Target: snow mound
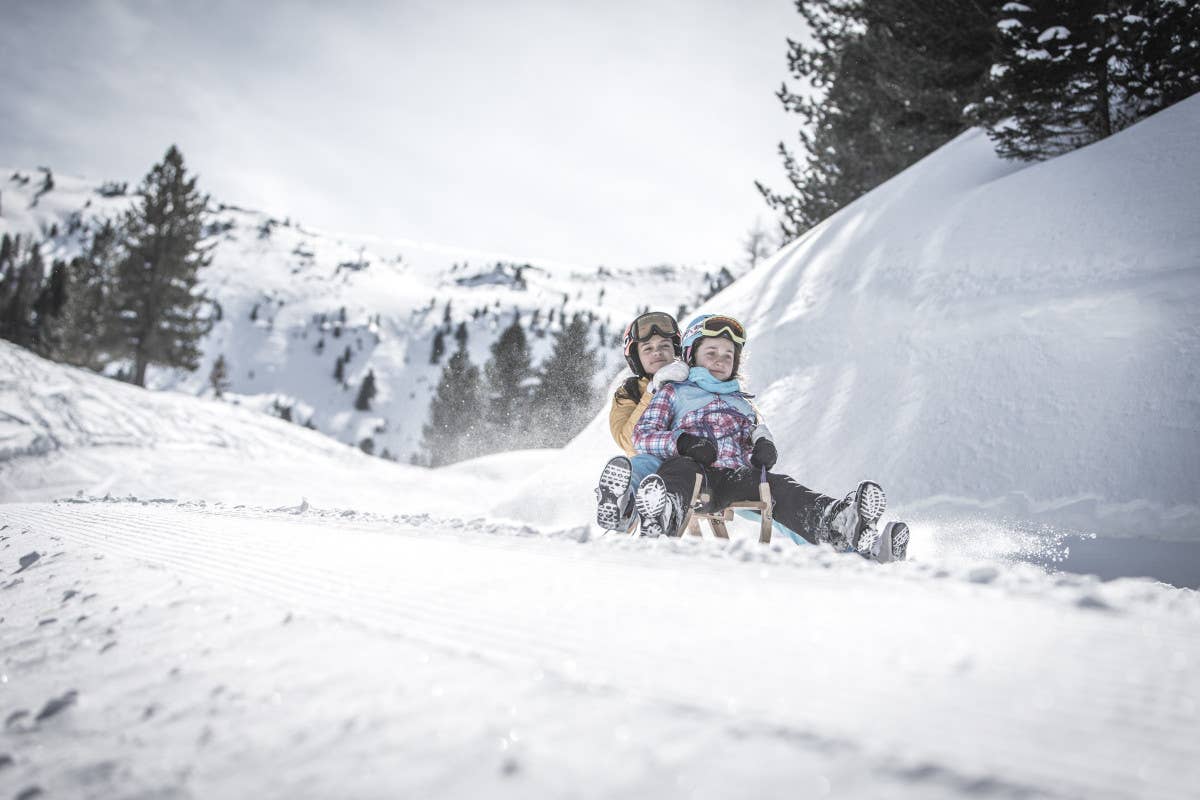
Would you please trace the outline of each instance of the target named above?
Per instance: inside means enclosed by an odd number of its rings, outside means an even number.
[[[1028,165],[1000,161],[982,131],[969,131],[827,220],[701,308],[731,314],[746,322],[751,337],[744,370],[780,446],[779,470],[833,496],[867,476],[886,486],[893,510],[921,524],[949,518],[1004,519],[1113,536],[1200,540],[1200,195],[1200,96],[1174,106],[1106,140],[1048,162]],[[580,513],[553,499],[561,495],[580,503],[611,450],[604,412],[568,449],[568,460],[588,467],[567,475],[557,463],[532,479],[527,490],[503,507],[513,512],[532,503],[554,519]]]

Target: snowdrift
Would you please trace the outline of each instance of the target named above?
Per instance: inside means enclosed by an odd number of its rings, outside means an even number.
[[[971,130],[835,215],[701,308],[732,314],[746,322],[751,337],[745,371],[779,442],[780,469],[829,494],[839,494],[867,475],[887,486],[893,508],[919,522],[1017,519],[1025,526],[1047,525],[1111,535],[1200,540],[1200,313],[1200,145],[1200,98],[1192,98],[1109,139],[1051,161],[1028,165],[1001,161],[982,132]],[[606,409],[554,465],[533,478],[522,496],[500,507],[511,515],[535,505],[548,518],[578,514],[596,471],[613,448],[604,423]],[[563,471],[564,464],[587,465],[583,472]]]
[[[154,392],[48,361],[0,340],[0,503],[103,495],[182,499],[247,504],[302,506],[305,501],[325,507],[420,512],[467,506],[480,494],[486,477],[450,475],[373,458],[311,430],[250,409],[174,392]]]

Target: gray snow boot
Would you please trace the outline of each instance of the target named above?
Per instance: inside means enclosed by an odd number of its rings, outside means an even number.
[[[889,561],[906,561],[907,550],[910,534],[909,528],[905,522],[892,521],[885,526],[883,535],[884,543],[884,556],[890,556]]]
[[[632,525],[634,514],[634,505],[630,490],[632,472],[630,460],[624,456],[618,456],[609,460],[603,469],[596,490],[597,504],[596,519],[598,525],[606,530],[617,530],[628,533]]]
[[[635,505],[641,521],[641,535],[655,537],[662,535],[670,536],[674,534],[673,521],[680,502],[672,497],[661,477],[656,474],[651,474],[642,480],[635,495]]]
[[[883,542],[876,524],[886,508],[886,497],[880,485],[870,481],[864,481],[844,499],[833,503],[825,513],[822,540],[833,544],[835,548],[845,551],[853,550],[867,558],[877,558]]]

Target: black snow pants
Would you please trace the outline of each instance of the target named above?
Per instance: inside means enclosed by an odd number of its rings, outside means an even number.
[[[703,466],[692,458],[679,456],[664,460],[657,471],[668,489],[680,502],[676,507],[685,509],[693,494],[696,474],[705,475],[705,487],[711,498],[710,506],[715,509],[723,508],[733,501],[759,500],[760,469],[753,467],[734,469]],[[789,476],[768,472],[767,478],[772,494],[774,519],[814,544],[829,537],[824,519],[828,510],[837,500],[804,487]],[[682,524],[682,519],[674,519],[675,526]],[[677,535],[683,531],[673,531]]]

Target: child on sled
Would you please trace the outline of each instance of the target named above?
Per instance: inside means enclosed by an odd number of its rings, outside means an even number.
[[[882,561],[904,560],[910,531],[903,522],[889,523],[882,532],[876,527],[887,503],[880,485],[865,480],[841,500],[810,490],[786,475],[770,472],[777,460],[777,449],[772,437],[740,383],[738,370],[747,338],[745,328],[732,317],[708,314],[693,319],[681,337],[681,350],[689,375],[680,382],[662,382],[633,427],[632,443],[639,456],[646,455],[660,460],[656,471],[638,480],[634,503],[644,535],[678,535],[692,498],[697,474],[705,480],[713,508],[723,508],[732,502],[758,499],[759,480],[765,475],[774,501],[774,518],[812,544],[826,542],[841,550],[854,550],[862,556]]]
[[[608,530],[630,531],[635,522],[633,492],[641,480],[658,469],[661,459],[653,455],[635,452],[632,439],[635,426],[648,406],[655,391],[666,382],[687,379],[688,369],[679,359],[682,354],[682,336],[675,318],[666,312],[648,312],[637,317],[626,327],[623,338],[623,353],[633,375],[621,383],[614,395],[610,411],[610,429],[614,440],[625,454],[611,458],[602,471],[597,489],[597,524]]]

